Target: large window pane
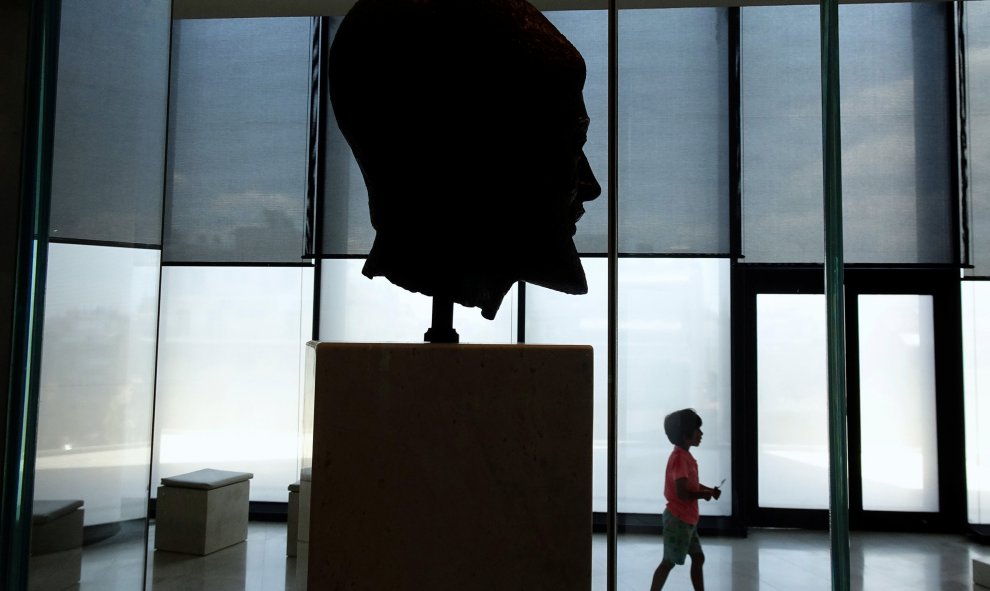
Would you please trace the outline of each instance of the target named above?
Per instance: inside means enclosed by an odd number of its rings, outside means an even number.
[[[700,464],[702,481],[714,485],[730,475],[729,293],[728,262],[714,259],[622,259],[619,271],[619,424],[618,507],[620,512],[661,514],[665,505],[662,499],[663,468],[671,447],[663,431],[663,418],[668,412],[693,406],[704,419],[705,442],[692,452]],[[527,287],[526,342],[591,344],[595,349],[594,511],[607,510],[607,260],[587,258],[584,262],[589,280],[589,294],[575,297],[535,287]],[[703,515],[731,514],[731,483],[727,483],[721,501],[701,504]]]
[[[672,446],[662,429],[665,414],[687,407],[694,408],[703,420],[704,439],[700,446],[691,450],[699,464],[699,475],[701,483],[714,486],[731,476],[731,402],[729,262],[721,259],[623,259],[619,267],[618,303],[619,307],[619,433],[620,443],[618,463],[619,487],[618,507],[620,511],[635,513],[661,513],[666,505],[663,496],[664,468]],[[727,481],[720,501],[699,503],[702,515],[731,515],[731,482]]]
[[[839,9],[843,211],[845,260],[852,263],[954,263],[954,250],[948,104],[947,5],[934,3],[846,4]],[[819,12],[816,6],[747,7],[743,11],[743,110],[744,254],[749,262],[822,262],[821,123]]]
[[[970,523],[990,524],[990,282],[962,282],[962,303],[965,393],[967,479],[968,491],[968,519]]]
[[[311,34],[311,18],[176,21],[174,27],[169,132],[169,168],[167,182],[163,260],[167,262],[275,262],[300,263],[304,248],[304,212],[307,182]]]
[[[304,346],[312,334],[312,270],[303,268],[169,267],[163,269],[156,413],[154,480],[203,468],[252,472],[251,500],[285,502],[287,485],[299,479],[299,429]]]
[[[160,245],[168,84],[170,12],[172,2],[160,0],[151,2],[119,2],[107,0],[67,0],[61,3],[57,97],[53,157],[50,234],[53,238],[150,245]]]
[[[157,318],[159,255],[158,251],[63,244],[49,245],[46,305],[39,404],[38,447],[35,480],[35,499],[84,499],[86,525],[113,523],[146,517],[151,448]]]
[[[747,7],[742,10],[742,81],[743,215],[743,252],[748,262],[821,262],[824,250],[822,183],[822,144],[820,34],[819,9],[815,6],[779,6],[775,7]]]
[[[969,235],[973,268],[969,274],[990,278],[990,3],[976,2],[967,2],[965,6],[966,38],[967,94],[969,117],[968,139],[970,152],[966,162],[969,174],[970,204],[968,221],[971,231]]]
[[[845,205],[843,220],[846,262],[925,263],[954,262],[950,155],[947,95],[950,63],[947,56],[946,15],[952,5],[941,3],[843,5],[840,13],[841,57],[840,79],[842,120],[842,190]]]
[[[860,393],[863,490],[863,510],[934,511],[939,510],[934,355],[933,300],[931,296],[907,295],[860,295],[859,300]]]
[[[619,15],[619,161],[620,253],[727,253],[729,249],[728,37],[726,9],[704,8],[700,9],[656,9],[622,10]]]
[[[360,272],[365,261],[356,259],[335,260],[321,260],[320,340],[343,342],[423,342],[425,332],[431,327],[432,313],[432,298],[400,288],[382,277],[369,279]],[[482,318],[478,309],[454,305],[453,325],[462,343],[515,343],[517,289],[513,287],[506,296],[495,319],[491,321]]]
[[[829,466],[827,401],[828,393],[826,358],[826,307],[824,294],[757,294],[757,367],[758,503],[759,507],[825,509],[829,506]]]
[[[604,189],[602,197],[584,204],[586,212],[578,224],[574,240],[579,252],[584,254],[607,253],[607,201],[604,191],[608,184],[608,15],[606,10],[572,11],[547,11],[546,16],[568,39],[581,53],[585,61],[587,73],[583,94],[590,123],[584,150],[596,178]]]
[[[366,255],[370,252],[376,232],[371,224],[368,202],[368,192],[363,176],[350,148],[342,134],[332,111],[332,105],[327,101],[328,110],[323,141],[324,161],[323,211],[318,213],[322,223],[322,244],[317,244],[318,254],[329,255]],[[333,17],[328,20],[330,26],[328,34],[331,42],[343,18]]]
[[[531,285],[526,286],[526,342],[537,344],[572,344],[591,345],[594,350],[593,373],[594,377],[593,472],[593,511],[604,512],[607,507],[607,320],[608,311],[607,260],[602,258],[586,258],[581,260],[586,273],[589,291],[586,295],[574,296]]]

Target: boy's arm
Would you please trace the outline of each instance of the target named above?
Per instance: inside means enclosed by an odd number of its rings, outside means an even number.
[[[709,493],[710,497],[717,500],[720,498],[721,492],[720,488],[716,487],[713,488],[702,485],[699,482],[699,490],[705,491]]]
[[[710,500],[713,494],[712,489],[699,485],[699,491],[689,491],[687,478],[680,478],[675,480],[675,484],[678,497],[682,500],[702,499],[706,500]]]

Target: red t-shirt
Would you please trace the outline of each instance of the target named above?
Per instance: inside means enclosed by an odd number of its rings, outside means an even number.
[[[685,500],[680,499],[677,494],[676,480],[683,478],[687,478],[687,490],[697,492],[699,488],[698,466],[695,459],[690,452],[679,446],[675,446],[668,459],[665,478],[664,495],[667,501],[667,509],[680,520],[692,525],[697,523],[699,519],[698,501],[696,498]]]

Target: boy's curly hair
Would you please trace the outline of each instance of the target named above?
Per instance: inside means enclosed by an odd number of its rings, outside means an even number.
[[[702,420],[693,408],[688,408],[669,413],[664,420],[664,429],[667,436],[671,443],[675,445],[682,445],[686,439],[692,436],[695,430],[700,428],[702,424]]]

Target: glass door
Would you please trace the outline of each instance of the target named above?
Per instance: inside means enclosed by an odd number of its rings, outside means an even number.
[[[952,275],[918,271],[904,272],[853,270],[847,272],[846,294],[850,517],[853,528],[939,530],[958,523],[963,487],[960,439],[946,424],[959,413],[958,360],[957,322],[950,322],[958,300],[947,295]],[[751,431],[747,452],[754,476],[750,480],[750,524],[770,526],[826,527],[828,503],[828,455],[825,302],[817,272],[776,271],[749,281],[747,379],[753,409],[747,414]]]

